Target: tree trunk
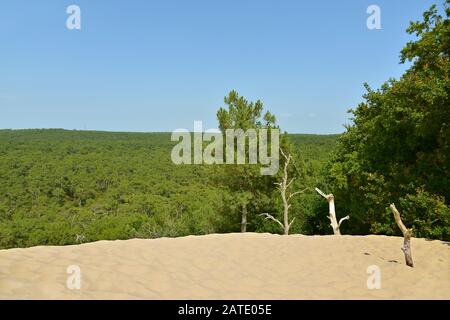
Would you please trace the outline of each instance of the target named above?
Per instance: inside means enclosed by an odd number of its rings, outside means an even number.
[[[331,194],[325,195],[320,189],[316,188],[314,189],[322,196],[326,199],[329,205],[329,215],[328,217],[330,221],[330,224],[332,228],[335,235],[341,235],[340,230],[340,226],[343,221],[349,219],[349,218],[348,214],[346,217],[340,219],[339,224],[337,221],[335,209],[334,198],[333,194]]]
[[[284,173],[281,182],[274,183],[277,185],[281,195],[283,204],[283,223],[270,214],[266,213],[259,214],[264,217],[273,221],[280,225],[283,230],[284,235],[289,235],[289,231],[291,226],[295,220],[295,216],[289,223],[289,209],[291,206],[288,201],[294,196],[303,192],[309,188],[305,188],[304,190],[292,193],[288,191],[294,180],[293,177],[288,183],[288,167],[291,160],[291,154],[286,155],[281,148],[280,150],[281,153],[286,160],[284,167]]]
[[[241,222],[241,232],[244,233],[246,232],[247,222],[247,207],[245,203],[242,205]]]
[[[395,204],[391,204],[390,207],[394,215],[395,220],[398,226],[402,232],[404,236],[404,244],[402,248],[400,249],[403,251],[405,258],[406,265],[411,266],[409,267],[414,267],[411,251],[411,246],[410,242],[412,234],[412,229],[407,229],[405,225],[403,223],[401,219],[400,214],[397,209],[396,210]]]
[[[339,226],[337,222],[335,210],[334,198],[333,194],[329,194],[326,198],[327,202],[328,200],[329,208],[329,217],[331,224],[331,226],[335,235],[341,235]]]
[[[284,213],[283,217],[284,219],[283,224],[284,222],[284,234],[287,235],[289,234],[289,226],[290,228],[289,221],[288,213],[289,209],[289,204],[286,198],[286,193],[285,195],[286,189],[286,185],[284,185],[284,188],[282,194],[281,192],[282,197]]]
[[[287,195],[286,194],[287,190],[291,184],[293,180],[292,180],[288,184],[288,167],[291,160],[291,155],[286,156],[282,150],[280,148],[281,154],[285,157],[286,161],[284,167],[282,181],[279,185],[283,204],[283,225],[284,235],[289,235],[290,224],[289,221],[289,211],[290,205],[288,201],[289,200]]]

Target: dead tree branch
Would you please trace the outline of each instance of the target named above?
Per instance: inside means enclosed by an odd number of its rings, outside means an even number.
[[[292,158],[290,154],[286,154],[281,148],[280,152],[285,159],[285,160],[281,182],[276,182],[277,188],[280,192],[283,204],[283,222],[282,222],[271,215],[267,213],[259,214],[264,216],[268,219],[272,220],[279,224],[282,228],[285,235],[288,235],[290,228],[294,222],[295,218],[289,222],[289,209],[292,205],[288,202],[292,197],[301,193],[302,193],[308,189],[307,187],[303,190],[292,193],[289,191],[295,178],[288,179],[288,168]]]
[[[343,221],[350,219],[351,218],[347,215],[346,217],[340,219],[338,224],[335,211],[334,197],[332,193],[327,195],[319,189],[316,187],[315,189],[318,194],[325,198],[329,205],[329,215],[328,217],[330,221],[330,224],[332,228],[335,235],[341,235],[340,231],[340,227]]]
[[[283,223],[282,223],[277,219],[271,215],[267,213],[261,213],[260,216],[265,216],[265,219],[269,219],[277,223],[284,229],[284,227]]]
[[[393,213],[396,222],[398,226],[402,232],[404,237],[404,244],[402,248],[401,249],[403,252],[405,257],[405,261],[408,266],[413,267],[415,267],[414,266],[411,253],[411,246],[410,242],[412,235],[412,229],[408,229],[404,224],[401,219],[400,213],[399,212],[395,206],[395,204],[391,204],[390,207]]]

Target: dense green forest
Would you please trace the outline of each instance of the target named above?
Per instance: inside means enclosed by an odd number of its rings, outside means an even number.
[[[171,162],[170,155],[175,142],[171,142],[169,133],[122,133],[55,130],[0,130],[0,243],[2,248],[42,245],[62,245],[106,239],[126,239],[136,237],[149,238],[220,232],[236,232],[240,230],[240,212],[234,201],[234,195],[223,182],[225,172],[225,166],[197,165],[176,165]],[[318,173],[317,169],[327,161],[330,147],[335,144],[337,136],[292,135],[296,146],[303,150],[309,172]],[[249,215],[249,231],[264,231],[279,232],[257,215]],[[301,232],[301,224],[295,230]],[[292,212],[300,216],[301,212]]]
[[[71,244],[108,239],[149,238],[231,232],[247,231],[281,233],[280,226],[258,215],[267,212],[280,219],[283,204],[274,185],[281,177],[283,169],[275,176],[260,176],[255,165],[175,165],[171,160],[171,151],[176,142],[172,142],[170,133],[120,133],[43,129],[39,130],[0,130],[0,248]],[[435,6],[423,14],[423,21],[413,22],[406,31],[417,38],[406,44],[400,55],[400,62],[411,61],[411,66],[400,79],[388,81],[378,89],[368,88],[362,102],[351,111],[352,123],[342,135],[316,135],[284,134],[280,142],[281,150],[293,156],[289,168],[284,172],[295,179],[290,188],[304,191],[292,198],[289,216],[295,219],[289,233],[331,234],[327,203],[314,190],[314,186],[335,195],[337,217],[351,216],[341,228],[342,233],[400,235],[388,205],[393,202],[401,212],[404,223],[413,229],[414,236],[450,241],[450,187],[450,0],[445,0],[445,16],[440,16]],[[225,107],[220,108],[217,114],[220,129],[237,128],[278,129],[275,116],[268,111],[263,115],[262,101],[250,102],[233,90],[224,99]],[[242,223],[243,212],[247,223]]]
[[[416,39],[407,43],[400,54],[400,63],[411,61],[412,65],[399,80],[392,79],[383,84],[380,89],[375,90],[366,85],[367,91],[362,102],[354,110],[350,110],[353,116],[353,123],[339,140],[337,148],[327,169],[329,173],[328,181],[337,197],[342,201],[342,209],[352,214],[353,222],[349,226],[351,232],[392,234],[398,232],[396,226],[392,222],[392,213],[387,208],[388,203],[395,202],[401,209],[405,224],[413,227],[415,236],[450,240],[450,185],[449,181],[450,169],[450,0],[446,0],[444,7],[444,16],[440,15],[435,4],[423,14],[423,20],[411,23],[406,32],[416,35]]]

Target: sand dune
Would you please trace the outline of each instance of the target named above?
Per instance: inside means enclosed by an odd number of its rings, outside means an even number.
[[[416,268],[410,268],[405,265],[401,249],[403,238],[380,236],[305,236],[297,235],[285,236],[248,233],[238,234],[195,236],[171,239],[166,238],[150,240],[104,241],[80,245],[60,247],[40,247],[4,250],[0,251],[0,298],[5,299],[450,299],[450,243],[420,239],[412,239],[412,252]],[[81,289],[68,289],[66,283],[69,276],[66,269],[71,265],[79,265],[81,273]],[[381,289],[367,289],[368,274],[366,269],[371,265],[377,265],[381,273]]]

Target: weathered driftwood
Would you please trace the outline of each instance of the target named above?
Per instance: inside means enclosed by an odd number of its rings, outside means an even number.
[[[404,244],[402,248],[400,249],[403,251],[405,258],[406,265],[411,266],[409,267],[414,267],[411,251],[411,242],[410,242],[412,235],[412,229],[408,229],[404,224],[401,219],[400,213],[399,212],[395,206],[395,204],[391,204],[390,207],[393,213],[396,222],[398,226],[402,232],[404,237]]]
[[[337,220],[335,210],[334,198],[333,194],[329,194],[327,195],[317,188],[314,189],[322,196],[326,199],[329,205],[329,216],[330,224],[332,228],[335,235],[341,235],[340,231],[340,227],[343,221],[347,220],[351,217],[347,216],[343,218],[341,218],[338,223]]]
[[[268,213],[264,213],[260,214],[262,216],[275,222],[281,226],[285,235],[288,235],[290,228],[295,220],[295,216],[289,223],[289,209],[292,205],[288,202],[292,197],[303,192],[309,188],[306,188],[303,190],[292,193],[289,192],[289,189],[295,179],[293,177],[288,183],[288,167],[290,162],[292,158],[290,154],[286,155],[281,148],[280,152],[286,160],[284,166],[283,176],[281,182],[275,184],[277,185],[281,195],[283,204],[283,222],[277,219],[272,215]]]

